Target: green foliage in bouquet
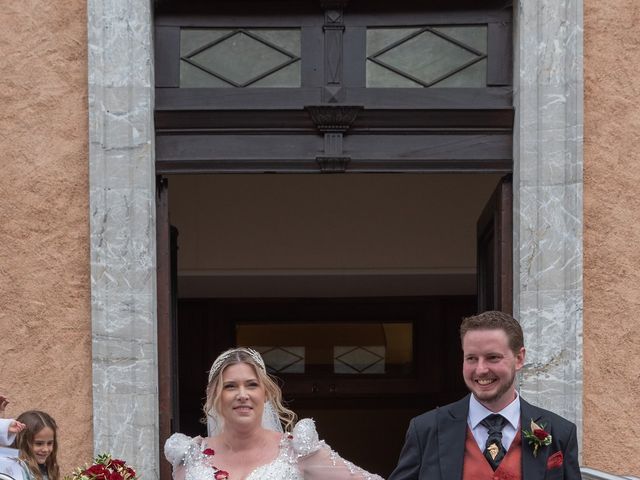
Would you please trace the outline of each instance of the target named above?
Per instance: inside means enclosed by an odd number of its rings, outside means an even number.
[[[126,465],[125,461],[117,459],[113,459],[110,454],[101,454],[96,457],[93,464],[82,467],[78,467],[71,475],[65,476],[64,480],[138,480],[135,470]]]

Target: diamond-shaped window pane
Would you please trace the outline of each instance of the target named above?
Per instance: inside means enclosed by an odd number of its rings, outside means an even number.
[[[334,346],[334,372],[342,374],[385,374],[385,346]]]
[[[243,33],[239,33],[220,42],[191,57],[193,61],[211,71],[240,84],[243,84],[290,60],[288,56],[271,47],[266,45]]]
[[[426,83],[430,83],[442,76],[460,67],[477,56],[465,49],[430,32],[425,32],[376,57],[381,61]]]
[[[483,59],[487,52],[487,25],[453,26],[424,27],[420,34],[420,29],[384,28],[367,29],[367,51],[366,86],[371,87],[392,87],[396,88],[433,86],[438,87],[486,87],[486,63]]]
[[[299,29],[256,29],[252,30],[230,29],[190,29],[181,30],[181,54],[180,87],[207,87],[214,88],[235,86],[236,87],[254,86],[267,87],[301,87],[300,67],[301,33]]]
[[[254,349],[260,352],[270,373],[305,373],[305,346],[280,346],[276,347],[268,346],[256,346]]]

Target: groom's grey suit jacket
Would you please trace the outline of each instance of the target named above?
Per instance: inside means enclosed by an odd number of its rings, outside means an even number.
[[[398,465],[387,480],[462,480],[465,446],[468,425],[469,395],[457,402],[432,410],[412,419],[407,432],[405,444],[401,452]],[[563,418],[549,411],[533,406],[520,398],[521,412],[521,428],[528,429],[532,419],[539,425],[544,425],[544,429],[552,435],[552,443],[548,446],[541,446],[534,458],[533,449],[522,435],[522,480],[581,480],[578,462],[578,451],[575,425]],[[555,460],[548,463],[549,457],[555,454]],[[557,465],[560,456],[562,458],[561,465]]]

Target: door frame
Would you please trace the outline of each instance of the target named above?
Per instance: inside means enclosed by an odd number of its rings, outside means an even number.
[[[95,453],[109,452],[134,464],[143,477],[157,478],[160,462],[157,425],[157,383],[156,282],[155,213],[154,92],[149,80],[154,76],[153,27],[153,2],[129,2],[122,0],[106,0],[87,3],[88,65],[89,170],[91,298],[93,389],[93,440]],[[523,372],[520,386],[529,400],[545,405],[577,423],[579,443],[582,429],[582,234],[583,100],[582,1],[563,3],[518,2],[514,4],[514,78],[515,84],[514,183],[514,312],[523,324],[528,350],[538,352],[534,365]],[[130,248],[113,250],[119,239],[126,239]],[[564,362],[557,363],[556,348],[566,354]],[[130,55],[113,56],[114,46]],[[554,51],[554,41],[564,45],[562,51]],[[122,370],[123,352],[130,367]],[[556,322],[559,328],[547,329],[550,321]],[[126,410],[129,423],[124,424],[122,414]],[[564,265],[560,271],[550,268],[556,264]],[[127,298],[120,292],[126,284]],[[556,379],[550,389],[548,378]],[[543,383],[538,375],[547,375]]]
[[[512,224],[513,210],[513,189],[512,176],[508,175],[502,178],[483,210],[477,222],[476,240],[477,244],[477,284],[478,312],[490,310],[498,310],[511,314],[513,313],[513,228]]]
[[[171,262],[171,254],[176,251],[170,244],[170,221],[168,213],[169,182],[165,176],[158,175],[157,229],[158,233],[158,352],[158,364],[160,384],[159,394],[160,416],[160,445],[164,445],[164,440],[176,430],[175,425],[178,418],[176,402],[177,398],[176,381],[177,368],[175,368],[176,351],[177,313],[170,308],[177,301],[168,292],[175,288],[175,283],[170,281],[176,273],[175,259]],[[491,272],[496,274],[479,281],[483,271],[478,271],[479,288],[487,282],[493,282],[498,293],[490,308],[501,308],[505,311],[511,311],[513,289],[511,280],[513,268],[511,251],[512,239],[511,217],[512,213],[511,175],[506,175],[499,183],[483,210],[478,222],[482,227],[477,233],[484,235],[487,231],[500,241],[494,243],[494,264]],[[169,466],[162,464],[161,469],[161,478],[168,480],[171,474]],[[399,383],[395,388],[411,388],[406,381],[407,385]]]

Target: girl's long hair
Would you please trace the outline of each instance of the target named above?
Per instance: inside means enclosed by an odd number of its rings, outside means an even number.
[[[22,413],[16,420],[23,423],[27,426],[23,431],[18,433],[14,445],[19,451],[19,458],[25,463],[33,477],[37,480],[43,480],[42,474],[33,451],[34,438],[43,428],[48,427],[53,431],[54,435],[53,447],[51,453],[47,458],[44,464],[49,480],[60,480],[59,467],[57,461],[57,452],[58,448],[57,433],[57,426],[55,420],[47,413],[40,411],[33,410]]]

